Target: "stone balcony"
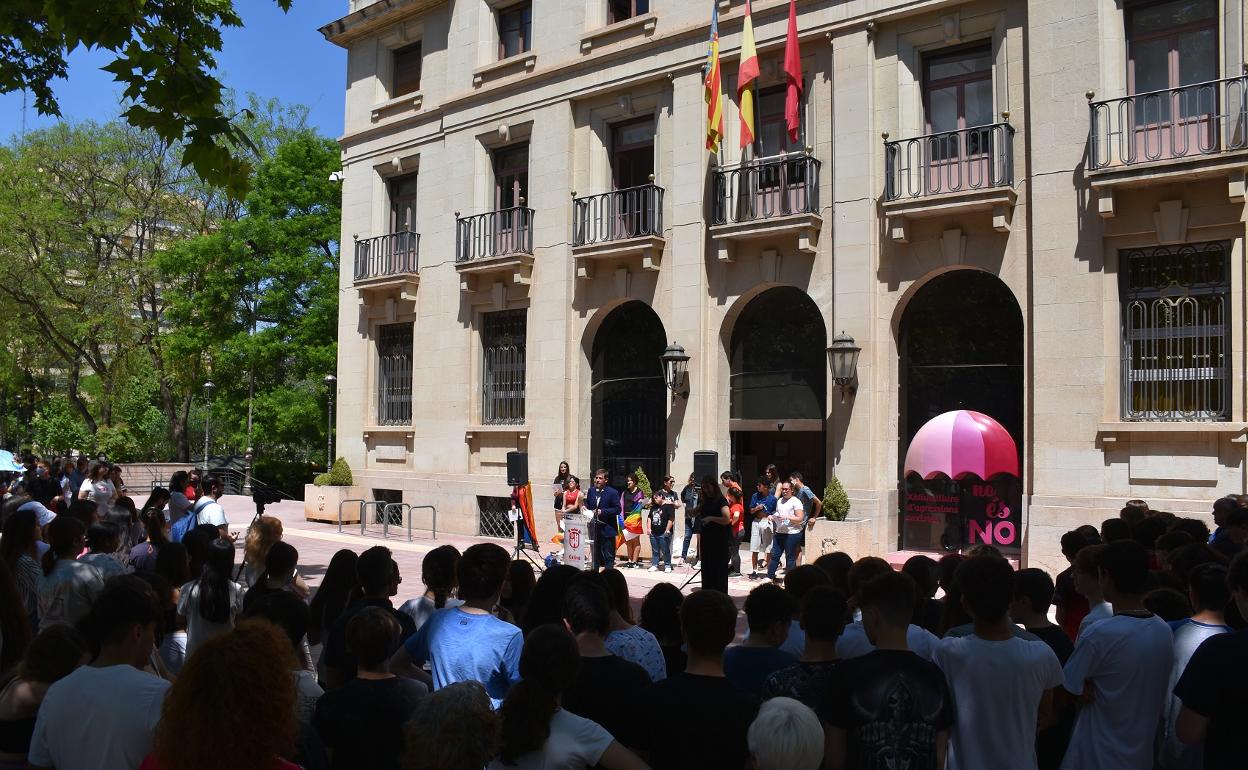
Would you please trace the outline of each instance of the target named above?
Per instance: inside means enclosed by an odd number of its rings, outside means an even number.
[[[709,233],[716,240],[718,259],[725,262],[735,262],[735,245],[741,242],[767,240],[779,245],[794,244],[798,252],[811,255],[816,252],[822,224],[819,205],[820,163],[809,151],[749,161],[713,171]]]
[[[572,250],[578,279],[589,279],[594,276],[596,264],[605,261],[639,261],[643,270],[655,271],[659,270],[666,242],[664,237],[663,220],[664,189],[651,182],[647,184],[592,196],[580,197],[573,196],[573,227]]]
[[[364,239],[356,239],[354,246],[354,286],[359,291],[362,301],[368,304],[375,304],[389,297],[394,297],[403,302],[414,302],[419,280],[419,234],[406,230]]]

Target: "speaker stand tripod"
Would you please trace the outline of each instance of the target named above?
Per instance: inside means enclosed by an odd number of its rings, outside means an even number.
[[[679,588],[682,592],[696,579],[700,576],[702,569],[699,565],[695,570]]]

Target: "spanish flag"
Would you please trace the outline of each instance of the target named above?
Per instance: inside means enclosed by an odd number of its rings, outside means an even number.
[[[717,154],[724,132],[724,123],[721,90],[721,72],[719,58],[718,13],[718,0],[712,0],[713,9],[707,58],[705,67],[706,75],[704,83],[705,99],[707,107],[706,149]]]
[[[759,64],[755,44],[750,0],[746,0],[744,24],[738,76],[737,89],[740,117],[740,147],[744,148],[754,142],[756,137],[753,83],[760,75]]]

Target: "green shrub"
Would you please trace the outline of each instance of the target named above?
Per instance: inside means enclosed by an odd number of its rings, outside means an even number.
[[[837,477],[833,476],[825,487],[823,498],[823,512],[826,519],[834,521],[845,521],[850,511],[851,505],[843,486]]]
[[[345,458],[340,457],[335,460],[332,468],[329,472],[318,474],[313,481],[314,485],[319,486],[352,486],[354,482],[351,470]]]
[[[650,504],[650,500],[653,494],[651,484],[642,467],[638,466],[635,471],[634,475],[636,476],[638,488],[642,491],[645,496],[645,500],[644,504],[647,508]]]

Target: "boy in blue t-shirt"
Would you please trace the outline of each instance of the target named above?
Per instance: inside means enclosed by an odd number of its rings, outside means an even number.
[[[519,664],[524,638],[520,629],[495,617],[491,611],[498,603],[510,563],[508,552],[496,544],[485,543],[470,546],[457,563],[458,593],[464,605],[437,611],[395,654],[391,662],[393,673],[411,673],[427,661],[431,664],[434,690],[459,682],[476,680],[484,686],[495,709],[499,707],[511,686],[520,680]]]
[[[756,482],[756,491],[750,498],[748,509],[750,516],[750,541],[751,567],[750,579],[757,579],[759,575],[759,553],[763,554],[763,569],[766,570],[768,556],[771,546],[771,533],[769,517],[776,512],[777,500],[770,490],[770,484],[766,476],[760,476]]]

